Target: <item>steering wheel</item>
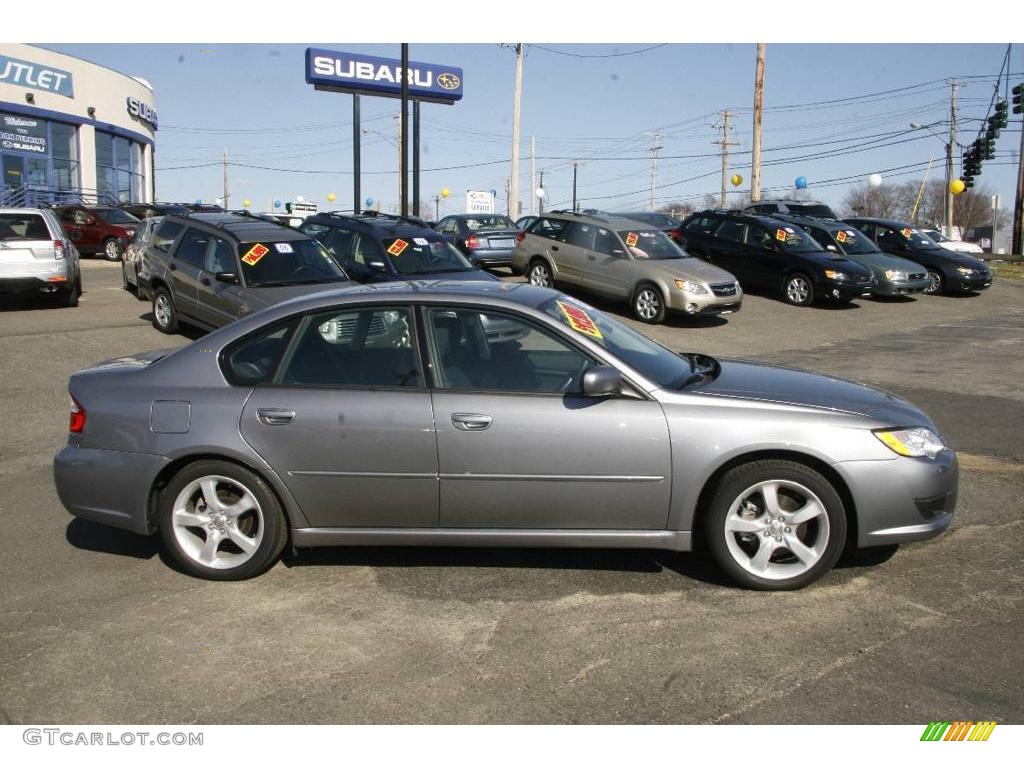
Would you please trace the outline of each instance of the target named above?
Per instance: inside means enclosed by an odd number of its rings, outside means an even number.
[[[590,361],[584,358],[578,367],[561,386],[559,391],[565,393],[573,393],[574,389],[578,389],[583,375],[590,366]]]
[[[298,275],[304,272],[310,272],[310,268],[309,265],[303,264],[298,265],[293,271],[293,275]]]

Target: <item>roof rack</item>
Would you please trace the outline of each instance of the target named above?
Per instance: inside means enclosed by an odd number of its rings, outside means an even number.
[[[607,222],[608,217],[612,215],[598,209],[584,209],[580,211],[576,211],[567,209],[557,209],[548,212],[555,214],[577,216],[584,216]]]
[[[395,215],[373,210],[364,210],[358,213],[351,211],[341,211],[333,210],[327,213],[332,216],[351,218],[381,218],[399,222],[407,222],[412,224],[429,228],[423,220],[416,217]]]

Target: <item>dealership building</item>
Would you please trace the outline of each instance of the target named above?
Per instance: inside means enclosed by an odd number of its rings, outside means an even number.
[[[35,46],[0,43],[0,205],[24,205],[78,201],[112,204],[123,202],[150,202],[154,200],[153,158],[157,125],[153,89],[147,82],[91,62]]]

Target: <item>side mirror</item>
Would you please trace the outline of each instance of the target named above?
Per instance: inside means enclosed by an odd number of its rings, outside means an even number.
[[[838,253],[838,248],[834,245],[829,243],[826,247],[827,250],[833,252]]]
[[[86,217],[85,222],[86,225],[91,226],[95,225],[96,221],[95,217],[90,215]]]
[[[384,262],[379,260],[369,261],[367,266],[371,269],[382,272],[386,271],[386,266]]]
[[[217,272],[214,277],[219,282],[231,284],[238,284],[238,277],[236,273],[232,272]]]
[[[613,256],[616,256],[622,258],[626,257],[626,252],[621,249],[613,249],[611,252]]]
[[[620,393],[622,381],[620,372],[611,366],[595,366],[584,373],[582,381],[582,390],[585,395],[596,397]]]

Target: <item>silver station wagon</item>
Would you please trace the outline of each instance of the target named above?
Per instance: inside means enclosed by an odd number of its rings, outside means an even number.
[[[924,412],[889,394],[846,381],[783,368],[671,351],[583,303],[550,289],[519,283],[454,281],[381,284],[320,292],[282,303],[234,322],[181,349],[115,359],[71,376],[70,439],[54,460],[56,488],[72,515],[148,535],[159,532],[172,559],[190,574],[211,579],[242,579],[271,567],[284,547],[395,545],[639,548],[687,551],[697,543],[740,585],[758,589],[794,589],[826,574],[845,548],[887,546],[936,536],[952,522],[959,478],[955,456]]]
[[[689,255],[659,229],[651,224],[594,211],[581,214],[559,211],[542,216],[517,235],[517,244],[512,256],[512,271],[526,275],[532,284],[541,287],[572,286],[629,303],[636,318],[647,323],[661,323],[670,309],[691,315],[724,314],[739,311],[742,301],[742,288],[731,273]]]

